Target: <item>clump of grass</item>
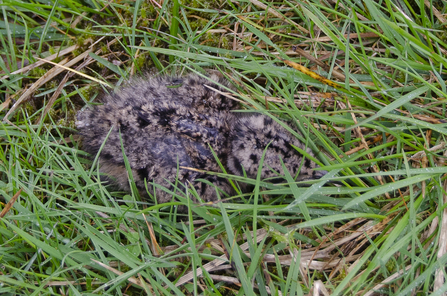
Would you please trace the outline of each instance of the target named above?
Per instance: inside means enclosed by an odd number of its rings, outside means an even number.
[[[5,295],[22,294],[184,294],[309,295],[317,292],[328,295],[370,295],[377,293],[393,295],[427,294],[442,295],[447,289],[443,268],[447,260],[446,250],[445,129],[446,74],[444,1],[432,1],[430,8],[423,2],[362,1],[266,3],[257,1],[241,2],[130,2],[74,1],[25,3],[12,0],[1,2],[0,45],[0,190],[2,206],[0,225],[0,293]],[[241,101],[241,108],[269,113],[286,127],[295,125],[301,132],[300,138],[317,154],[317,160],[330,174],[306,188],[287,174],[284,185],[226,175],[221,176],[253,183],[255,190],[237,203],[232,198],[225,203],[194,205],[181,196],[170,204],[142,201],[135,192],[116,192],[101,182],[96,159],[84,153],[74,126],[76,112],[87,104],[97,103],[97,93],[110,91],[131,76],[143,73],[180,74],[184,72],[203,72],[204,67],[220,71],[238,87],[233,96]],[[179,205],[190,206],[187,216],[176,212]],[[329,179],[344,184],[338,187],[323,186]]]

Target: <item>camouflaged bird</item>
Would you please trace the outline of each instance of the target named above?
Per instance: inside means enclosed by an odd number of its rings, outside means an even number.
[[[211,75],[207,78],[192,74],[184,77],[171,77],[139,78],[131,80],[125,87],[103,98],[103,105],[92,107],[78,113],[76,125],[83,138],[83,149],[95,156],[105,141],[99,156],[100,170],[107,175],[109,180],[121,189],[130,190],[128,176],[123,158],[122,147],[128,159],[134,180],[141,194],[147,196],[145,180],[150,194],[155,195],[159,203],[172,201],[172,194],[157,187],[154,193],[152,182],[160,184],[172,192],[177,181],[186,186],[193,185],[203,201],[218,201],[215,186],[197,180],[202,179],[217,186],[223,193],[232,194],[233,188],[226,179],[201,171],[222,172],[212,152],[213,151],[229,173],[255,179],[263,153],[267,146],[261,178],[271,178],[274,183],[283,173],[281,159],[292,176],[298,175],[299,180],[319,179],[327,172],[312,170],[318,166],[298,152],[293,146],[298,147],[313,155],[299,140],[271,118],[265,115],[254,113],[241,115],[231,111],[238,109],[238,103],[221,94],[231,88],[226,80],[216,75]],[[249,190],[249,186],[239,184],[243,190]],[[189,170],[185,168],[194,168],[202,171]]]

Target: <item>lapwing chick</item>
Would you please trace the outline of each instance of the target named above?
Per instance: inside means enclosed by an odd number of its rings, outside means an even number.
[[[224,95],[231,87],[225,79],[212,74],[207,78],[192,74],[184,77],[144,77],[132,79],[128,84],[110,95],[105,95],[102,100],[103,104],[88,108],[78,113],[76,125],[83,138],[83,149],[93,155],[99,154],[100,171],[104,173],[109,182],[126,191],[130,190],[128,176],[123,156],[123,150],[128,160],[135,183],[142,196],[154,195],[159,203],[172,202],[174,188],[185,190],[186,186],[193,186],[202,200],[206,202],[213,202],[219,199],[216,188],[220,190],[220,197],[224,193],[232,195],[234,189],[226,179],[205,172],[222,172],[214,153],[228,173],[252,178],[256,178],[262,155],[265,151],[261,177],[272,182],[285,182],[282,162],[292,176],[296,176],[296,180],[309,180],[321,178],[327,172],[314,170],[317,165],[297,151],[294,147],[298,147],[313,155],[311,151],[292,134],[270,117],[257,113],[242,113],[232,112],[240,107],[238,103]],[[242,190],[249,190],[249,186],[238,184]],[[152,184],[162,185],[165,189]]]

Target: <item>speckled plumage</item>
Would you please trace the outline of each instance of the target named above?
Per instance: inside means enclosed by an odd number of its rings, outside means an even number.
[[[217,197],[215,187],[196,180],[204,179],[217,186],[225,193],[232,193],[232,188],[225,179],[204,173],[181,168],[187,167],[216,172],[221,171],[209,147],[211,147],[230,174],[246,175],[255,179],[264,149],[268,145],[261,178],[271,178],[283,173],[280,156],[293,177],[299,172],[299,179],[315,179],[321,177],[326,172],[314,171],[316,164],[308,159],[303,160],[303,156],[292,147],[293,145],[306,150],[304,145],[271,118],[262,114],[239,115],[231,111],[238,108],[238,103],[206,87],[206,85],[223,92],[227,91],[219,85],[229,86],[225,80],[213,74],[208,79],[194,75],[182,77],[134,78],[128,85],[112,94],[104,97],[104,105],[89,108],[78,113],[77,129],[84,138],[83,143],[84,150],[94,155],[98,152],[105,139],[109,135],[99,157],[101,171],[108,175],[114,184],[125,190],[129,190],[129,184],[123,158],[120,137],[136,184],[141,193],[146,194],[144,179],[150,184],[154,182],[172,190],[177,178],[183,184],[191,183],[204,201],[216,201]],[[156,188],[155,195],[160,203],[171,201],[172,195]],[[153,186],[147,185],[151,194]]]

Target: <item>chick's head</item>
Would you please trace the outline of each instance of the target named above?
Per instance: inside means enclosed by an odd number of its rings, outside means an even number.
[[[231,153],[227,160],[227,166],[232,173],[254,179],[257,175],[261,162],[263,154],[265,153],[261,171],[261,178],[273,183],[284,182],[284,168],[298,181],[318,179],[325,175],[328,172],[324,171],[313,170],[319,166],[309,159],[303,156],[294,146],[306,151],[309,155],[313,155],[312,151],[308,148],[291,133],[271,118],[265,115],[259,114],[252,114],[239,116],[235,122],[231,144]]]

